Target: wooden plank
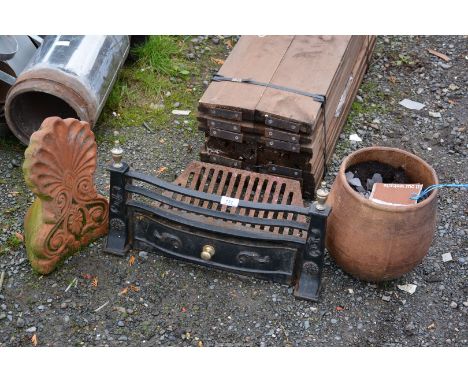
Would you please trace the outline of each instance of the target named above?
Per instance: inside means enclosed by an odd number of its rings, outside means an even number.
[[[329,96],[333,93],[333,81],[340,73],[340,67],[350,60],[345,57],[351,55],[363,37],[355,36],[296,36],[273,77],[271,83],[313,93],[322,94]],[[272,88],[267,88],[257,106],[256,119],[264,123],[266,117],[271,116],[295,122],[301,122],[313,127],[320,110],[321,104],[306,96]]]
[[[333,126],[330,133],[327,138],[327,163],[331,158],[338,139],[343,127],[346,122],[347,118],[353,102],[368,66],[368,59],[372,52],[375,42],[375,38],[373,35],[362,51],[360,57],[357,61],[353,73],[355,80],[349,92],[343,109],[339,117],[333,121]],[[311,159],[312,171],[315,179],[315,183],[314,187],[316,188],[323,175],[324,165],[323,156],[319,155]],[[320,150],[323,146],[323,138],[318,140],[320,142]],[[323,133],[318,135],[323,137]]]
[[[342,114],[342,109],[338,115],[337,112],[339,107],[343,109],[346,93],[350,91],[350,88],[354,82],[353,69],[357,63],[364,60],[364,58],[360,58],[359,53],[366,49],[366,40],[365,36],[360,36],[364,38],[356,41],[353,47],[359,49],[355,57],[348,59],[339,74],[335,79],[335,83],[328,97],[325,109],[320,108],[319,113],[316,118],[314,129],[311,136],[310,150],[303,149],[305,151],[312,152],[314,156],[323,155],[320,144],[323,140],[323,134],[324,112],[326,113],[327,135],[332,135],[335,124],[332,122]]]
[[[219,70],[218,74],[229,77],[242,78],[254,78],[259,81],[268,83],[273,75],[287,50],[293,40],[294,36],[242,36],[223,65]],[[212,81],[208,87],[199,102],[201,110],[217,108],[223,108],[243,111],[246,115],[242,114],[242,119],[253,119],[254,110],[266,87],[230,82],[218,82]]]

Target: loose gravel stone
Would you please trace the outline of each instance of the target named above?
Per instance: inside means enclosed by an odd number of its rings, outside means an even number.
[[[414,336],[412,335],[416,334],[417,328],[414,324],[414,323],[410,322],[412,323],[407,324],[404,329],[405,333],[409,336]]]
[[[453,260],[452,256],[450,252],[449,252],[442,254],[442,261],[444,262],[448,262]]]
[[[16,322],[16,326],[19,328],[23,328],[25,326],[25,322],[23,318],[19,317],[18,318]]]

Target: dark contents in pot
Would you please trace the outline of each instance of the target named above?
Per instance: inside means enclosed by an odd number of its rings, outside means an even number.
[[[374,183],[387,183],[400,184],[411,183],[411,182],[403,168],[396,168],[390,165],[375,161],[370,161],[353,165],[348,168],[345,173],[348,182],[352,188],[366,198],[369,198]]]

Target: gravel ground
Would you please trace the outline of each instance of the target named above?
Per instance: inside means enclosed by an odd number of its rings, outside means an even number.
[[[0,246],[13,248],[0,255],[0,269],[7,272],[0,298],[0,346],[32,346],[31,338],[35,333],[39,346],[366,346],[467,346],[468,285],[466,275],[468,265],[467,240],[467,195],[465,191],[445,190],[440,191],[437,230],[432,247],[421,265],[400,279],[382,284],[361,282],[343,273],[327,255],[320,302],[316,303],[295,300],[289,287],[168,260],[155,254],[135,253],[136,263],[130,267],[127,259],[104,254],[101,240],[70,258],[59,270],[48,276],[41,277],[33,273],[28,263],[23,244],[14,243],[15,232],[22,232],[22,220],[32,197],[24,185],[20,166],[23,159],[23,148],[11,144],[0,151],[1,174],[0,181]],[[364,81],[348,125],[341,136],[327,179],[330,183],[342,159],[356,148],[373,145],[400,147],[421,156],[436,169],[441,182],[467,182],[468,71],[468,40],[464,37],[379,37],[373,61]],[[139,170],[153,173],[163,166],[168,168],[163,176],[171,181],[191,160],[196,159],[203,140],[203,133],[190,133],[170,126],[152,135],[141,127],[130,127],[121,131],[126,137],[125,160]],[[99,146],[98,188],[106,195],[109,182],[105,167],[110,160],[109,145],[113,131],[100,131],[109,138]],[[405,97],[426,104],[422,111],[411,111],[397,104]],[[397,284],[417,284],[416,292],[412,294],[399,290]],[[449,55],[449,63],[428,53],[427,47]],[[362,137],[363,143],[350,144],[348,135],[355,132]],[[452,261],[442,262],[442,254],[451,252]],[[98,287],[92,287],[90,277],[98,277]],[[77,282],[65,291],[74,278]],[[126,294],[118,294],[131,285]],[[215,38],[209,43],[218,44]]]

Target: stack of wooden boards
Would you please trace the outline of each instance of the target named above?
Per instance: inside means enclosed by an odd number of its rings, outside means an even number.
[[[367,67],[375,42],[374,36],[242,36],[217,74],[220,81],[212,81],[199,102],[198,112],[199,129],[205,131],[206,137],[205,147],[200,154],[203,161],[232,167],[273,174],[300,180],[305,198],[311,198],[324,173],[325,159],[329,161]],[[316,95],[325,97],[325,104]],[[324,118],[326,123],[326,134],[324,134]],[[252,79],[255,84],[245,82]]]

